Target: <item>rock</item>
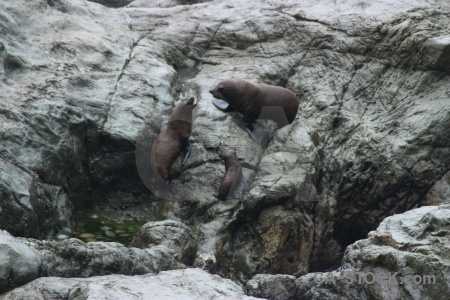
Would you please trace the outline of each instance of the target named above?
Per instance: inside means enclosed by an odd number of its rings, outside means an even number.
[[[177,0],[134,0],[127,6],[130,7],[135,7],[139,8],[148,7],[148,8],[159,7],[166,8],[175,6],[180,5],[190,5],[200,3],[213,1],[211,0],[199,0],[195,1]]]
[[[1,296],[1,299],[11,299],[38,298],[46,299],[50,298],[57,299],[135,299],[144,297],[146,299],[225,299],[236,300],[240,299],[244,300],[259,299],[254,297],[246,296],[242,288],[231,280],[222,278],[216,275],[212,275],[199,269],[185,269],[183,270],[177,270],[161,272],[157,275],[150,274],[135,276],[114,275],[86,278],[66,278],[50,277],[38,279],[22,287]]]
[[[0,229],[0,294],[5,291],[25,284],[44,274],[42,260],[37,251],[29,247],[25,244],[11,236],[8,232]]]
[[[314,243],[314,223],[309,214],[317,201],[317,194],[313,185],[303,169],[295,169],[287,171],[287,175],[265,175],[255,182],[257,186],[251,190],[242,210],[238,214],[237,218],[229,227],[229,233],[224,234],[218,245],[218,261],[226,269],[231,268],[239,279],[244,280],[262,272],[302,275],[308,272],[309,261]],[[284,164],[292,166],[290,160],[285,160]],[[273,162],[273,166],[280,167],[280,162]],[[292,178],[296,178],[295,182]]]
[[[156,273],[162,270],[167,270],[179,268],[184,266],[177,260],[175,251],[164,246],[160,245],[145,249],[132,248],[128,248],[119,243],[109,242],[95,242],[85,243],[77,239],[71,238],[60,242],[50,241],[42,241],[30,239],[22,239],[22,242],[38,251],[45,267],[45,272],[48,276],[71,277],[85,277],[114,274],[124,274],[129,275],[151,273]]]
[[[437,205],[441,204],[448,203],[450,202],[450,171],[443,176],[441,180],[437,181],[430,189],[424,199],[422,203],[424,205]]]
[[[177,253],[173,250],[161,245],[157,245],[146,249],[128,248],[118,243],[111,243],[99,242],[85,243],[77,239],[67,239],[60,241],[44,241],[22,238],[15,238],[5,231],[0,231],[0,291],[6,291],[29,282],[41,276],[78,277],[88,277],[101,275],[118,274],[134,275],[139,274],[156,273],[160,271],[181,268],[185,266],[176,259]]]
[[[347,247],[343,260],[342,266],[335,271],[326,273],[311,273],[296,279],[297,295],[304,299],[316,299],[320,298],[333,299],[385,299],[389,298],[402,299],[447,299],[450,294],[450,289],[447,284],[450,278],[448,271],[449,266],[447,246],[449,242],[449,221],[450,205],[445,204],[438,206],[426,206],[386,218],[380,225],[377,230],[369,233],[369,238],[355,243]]]
[[[299,276],[310,271],[324,271],[339,262],[344,247],[364,238],[385,218],[421,205],[430,188],[448,172],[450,163],[448,68],[449,4],[424,0],[363,3],[359,0],[302,2],[292,1],[216,1],[187,5],[185,1],[134,1],[125,7],[111,8],[84,0],[32,1],[4,1],[0,13],[0,88],[2,92],[0,104],[0,208],[0,226],[17,236],[40,238],[57,234],[64,227],[72,228],[72,209],[78,212],[94,207],[102,214],[157,221],[169,218],[188,224],[197,239],[201,252],[216,255],[221,274],[246,281],[259,273],[284,273]],[[256,145],[240,127],[238,114],[224,114],[213,106],[208,90],[220,80],[231,76],[287,87],[298,95],[300,106],[297,120],[277,131],[268,145]],[[194,115],[190,157],[183,167],[176,161],[171,171],[171,182],[180,192],[180,201],[161,199],[145,187],[145,155],[178,100],[189,95],[195,96],[199,103]],[[212,197],[223,174],[223,165],[216,155],[225,148],[236,151],[251,189],[242,201],[221,203]],[[105,247],[122,258],[128,253],[120,247],[95,244],[98,248]],[[106,263],[105,272],[117,269]],[[71,250],[70,239],[61,242]]]
[[[157,222],[150,222],[143,225],[130,244],[130,247],[134,247],[142,249],[150,248],[157,245],[162,245],[176,252],[176,257],[180,259],[180,261],[187,265],[192,265],[194,262],[198,245],[192,232],[187,226],[179,222],[168,220]]]
[[[56,234],[55,229],[60,228],[73,227],[73,223],[72,212],[73,206],[69,200],[61,187],[43,183],[39,179],[32,171],[28,170],[23,165],[16,165],[0,157],[0,228],[8,231],[15,235],[42,237],[46,235],[52,235]]]
[[[73,227],[71,212],[73,206],[77,209],[84,206],[91,179],[101,177],[95,169],[95,162],[100,154],[96,149],[99,130],[107,115],[108,95],[115,83],[109,80],[123,60],[125,53],[122,46],[129,42],[130,35],[116,25],[124,21],[113,20],[106,8],[83,1],[63,1],[37,1],[32,4],[19,1],[8,5],[1,11],[1,27],[5,29],[5,35],[0,40],[3,49],[0,55],[0,65],[8,67],[0,69],[2,96],[0,115],[0,122],[2,146],[0,150],[1,163],[9,166],[1,170],[1,177],[8,187],[2,189],[2,212],[1,222],[15,221],[1,227],[16,235],[40,238],[61,227]],[[96,22],[113,25],[107,34]],[[106,156],[111,159],[115,151],[110,151]],[[10,38],[9,34],[17,34],[20,38]],[[93,14],[98,14],[99,19],[92,19]],[[55,32],[63,33],[49,37]],[[109,40],[112,33],[116,38]]]
[[[301,299],[301,297],[297,298],[297,294],[295,281],[296,277],[289,275],[276,275],[258,274],[246,283],[247,294],[253,296],[259,297],[272,300],[280,300],[297,299]]]

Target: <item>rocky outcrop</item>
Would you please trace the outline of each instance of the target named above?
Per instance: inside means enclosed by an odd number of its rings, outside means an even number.
[[[2,295],[0,299],[9,300],[29,298],[48,299],[100,299],[104,300],[123,299],[216,299],[245,300],[260,299],[254,297],[246,296],[242,288],[230,280],[213,275],[199,269],[186,269],[161,272],[157,275],[152,274],[136,276],[113,275],[83,279],[79,278],[65,278],[51,277],[38,279],[9,293]]]
[[[450,201],[450,171],[449,171],[438,181],[431,187],[421,204],[424,205],[437,205],[446,203],[447,205]]]
[[[449,170],[450,160],[449,130],[450,116],[448,85],[449,39],[449,6],[440,2],[420,0],[386,3],[382,1],[363,2],[359,0],[335,1],[215,1],[185,6],[183,1],[164,1],[160,8],[138,0],[116,9],[84,0],[22,1],[0,3],[0,88],[2,92],[0,104],[0,227],[18,236],[41,238],[72,226],[72,211],[91,207],[100,211],[149,208],[155,220],[171,219],[180,220],[190,227],[198,242],[199,251],[216,255],[221,274],[245,281],[260,273],[285,273],[300,276],[311,271],[322,271],[338,262],[344,247],[364,237],[385,218],[422,205],[429,188]],[[237,77],[288,87],[300,98],[299,114],[293,123],[278,130],[267,146],[256,145],[240,127],[238,115],[222,113],[211,104],[209,91],[220,79]],[[182,168],[176,161],[171,171],[171,182],[180,192],[179,201],[157,198],[140,180],[144,168],[140,163],[178,99],[188,95],[195,97],[199,104],[194,115],[190,157]],[[221,202],[213,197],[223,175],[223,166],[217,154],[225,148],[236,152],[251,190],[244,198]],[[127,198],[126,205],[115,204]]]
[[[338,295],[343,298],[352,299],[366,299],[391,297],[397,299],[446,299],[450,293],[450,289],[447,284],[449,277],[447,270],[449,268],[447,251],[445,246],[448,242],[448,235],[449,225],[448,218],[449,208],[447,204],[438,207],[428,206],[412,210],[400,215],[395,215],[385,219],[377,230],[370,233],[368,239],[357,242],[347,248],[343,266],[333,273],[316,274],[312,273],[298,279],[297,283],[300,294],[304,295],[304,299],[316,299],[320,296],[330,297]],[[332,283],[337,282],[337,287]]]
[[[0,255],[1,259],[0,276],[0,291],[3,292],[22,285],[42,276],[75,277],[89,277],[102,275],[117,274],[134,275],[138,274],[157,273],[161,271],[185,267],[177,259],[175,251],[159,244],[148,249],[128,248],[118,243],[95,242],[85,243],[76,239],[70,239],[62,241],[44,241],[20,238],[14,238],[5,231],[0,231]]]
[[[200,3],[213,1],[211,0],[199,0],[195,1],[177,0],[135,0],[128,4],[128,7],[132,7],[143,8],[143,7],[152,8],[158,7],[165,8],[171,7],[179,5],[190,5]],[[97,2],[101,0],[97,0],[93,2]],[[131,2],[127,0],[122,0],[122,1],[126,1]],[[111,2],[115,0],[109,0]],[[121,0],[117,0],[115,1],[119,1]]]
[[[0,230],[0,294],[14,287],[23,285],[43,275],[43,265],[41,257],[31,248],[16,239],[3,230]]]
[[[448,283],[450,276],[447,270],[450,266],[448,262],[449,253],[446,246],[449,242],[449,236],[450,223],[448,217],[450,207],[447,203],[439,206],[426,206],[386,218],[375,231],[370,232],[368,239],[361,240],[347,247],[342,264],[337,270],[325,273],[310,273],[297,279],[293,276],[279,275],[258,275],[246,283],[249,295],[265,297],[269,299],[441,299],[447,299],[450,294]]]
[[[141,249],[150,248],[157,245],[161,245],[176,252],[176,257],[183,263],[187,265],[193,265],[197,252],[198,245],[192,232],[186,225],[172,220],[165,220],[167,221],[145,223],[141,228],[132,241],[129,246],[139,248]]]
[[[255,276],[250,280],[246,284],[247,294],[260,297],[267,299],[274,300],[301,299],[302,299],[298,293],[296,283],[295,284],[296,277],[291,275],[274,275],[260,274]]]
[[[42,182],[37,175],[14,162],[9,161],[0,157],[0,228],[8,230],[11,234],[16,235],[32,236],[55,235],[60,229],[67,228],[71,231],[73,224],[73,220],[72,216],[73,206],[63,188]]]

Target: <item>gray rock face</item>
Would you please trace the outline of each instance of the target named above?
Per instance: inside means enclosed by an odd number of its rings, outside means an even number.
[[[247,294],[273,300],[301,299],[298,294],[297,289],[295,282],[296,277],[289,275],[272,275],[260,274],[255,276],[250,280],[246,284]]]
[[[448,204],[450,201],[450,171],[443,176],[443,178],[438,181],[431,187],[426,196],[422,204],[425,205],[436,205],[444,203]]]
[[[195,1],[177,0],[135,0],[128,4],[128,7],[132,7],[143,8],[143,7],[152,8],[160,7],[165,8],[171,7],[179,5],[190,5],[200,3],[213,1],[211,0],[199,0]],[[95,1],[93,2],[97,2],[99,1]]]
[[[447,246],[449,242],[449,221],[450,205],[444,204],[439,206],[426,206],[386,218],[380,225],[378,229],[369,233],[369,238],[355,243],[347,247],[343,260],[342,266],[335,271],[324,273],[311,273],[296,279],[291,276],[271,275],[258,275],[246,283],[249,295],[266,297],[270,299],[431,299],[447,299],[450,294],[450,288],[448,284],[450,277],[448,270],[450,266],[448,262],[449,252]]]
[[[134,247],[143,249],[152,247],[158,245],[164,246],[176,252],[177,253],[176,257],[182,262],[187,265],[193,265],[196,256],[198,245],[192,232],[186,225],[172,220],[167,220],[165,221],[147,223],[143,225],[130,244],[130,247]]]
[[[0,230],[0,294],[8,289],[25,284],[43,275],[43,269],[42,260],[36,251],[17,240],[5,231]]]
[[[5,300],[22,299],[29,297],[39,299],[117,299],[171,299],[175,300],[180,299],[219,299],[241,300],[261,299],[253,297],[246,296],[240,286],[230,280],[222,278],[216,275],[212,275],[199,269],[186,269],[161,272],[157,275],[126,276],[120,275],[114,275],[99,277],[94,277],[85,279],[77,278],[61,278],[55,277],[41,278],[11,292],[0,296],[0,298]]]
[[[7,229],[12,235],[40,236],[47,234],[55,234],[57,228],[73,228],[72,212],[73,206],[62,188],[57,186],[44,183],[34,174],[28,170],[9,161],[0,157],[0,228]]]
[[[159,8],[148,1],[134,1],[127,6],[115,9],[83,0],[31,1],[20,0],[0,3],[0,140],[0,227],[18,236],[39,238],[71,226],[72,209],[80,210],[87,206],[110,207],[107,199],[128,193],[129,205],[158,200],[154,220],[173,218],[188,224],[199,242],[199,251],[216,255],[222,274],[245,281],[260,273],[285,273],[298,276],[326,268],[336,263],[344,246],[362,238],[388,216],[406,211],[423,203],[429,189],[448,172],[450,163],[449,38],[449,4],[423,0],[367,3],[359,0],[337,1],[218,1],[189,5],[182,1],[158,1]],[[293,123],[280,129],[267,146],[256,145],[239,125],[240,116],[222,113],[212,105],[209,90],[221,79],[235,77],[284,86],[296,93],[300,100],[299,114]],[[140,181],[139,149],[149,148],[178,99],[191,94],[198,100],[191,139],[192,152],[184,167],[175,162],[171,171],[171,183],[180,190],[181,200],[157,199]],[[236,152],[251,190],[244,199],[219,202],[213,196],[223,175],[223,166],[216,154],[226,148]],[[129,252],[118,246],[112,251],[122,259]],[[45,247],[59,247],[49,243]]]
[[[16,238],[4,231],[0,231],[0,291],[5,291],[29,282],[41,276],[78,277],[88,277],[101,275],[118,274],[133,275],[137,274],[156,273],[160,271],[180,268],[184,267],[176,257],[177,252],[162,245],[157,245],[147,249],[128,248],[118,243],[111,243],[99,242],[85,243],[76,239],[70,239],[59,242],[53,241],[41,241],[32,239]]]

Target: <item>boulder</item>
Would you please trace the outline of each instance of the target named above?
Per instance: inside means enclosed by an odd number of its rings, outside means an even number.
[[[132,241],[129,246],[143,249],[150,248],[157,245],[162,245],[176,252],[176,257],[182,262],[187,265],[193,265],[196,255],[198,246],[193,233],[186,225],[172,220],[166,220],[164,221],[147,223],[143,225]]]
[[[160,272],[157,276],[152,274],[132,276],[114,275],[86,278],[69,278],[47,277],[38,279],[22,287],[1,296],[1,299],[23,299],[29,297],[39,299],[103,299],[174,299],[218,299],[243,300],[262,299],[245,295],[242,287],[228,279],[213,275],[199,269],[185,269]]]

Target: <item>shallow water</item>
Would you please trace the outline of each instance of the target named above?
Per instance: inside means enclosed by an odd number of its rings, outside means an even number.
[[[123,245],[128,246],[145,221],[124,221],[116,222],[109,220],[102,220],[96,215],[92,215],[87,217],[80,217],[75,219],[75,226],[73,236],[82,240],[85,242],[101,241],[122,243]]]
[[[70,238],[77,238],[85,242],[93,242],[97,241],[110,242],[117,242],[122,244],[127,247],[141,227],[147,221],[143,220],[130,220],[112,221],[108,219],[102,219],[98,214],[92,214],[88,216],[81,216],[75,217],[75,224],[73,232],[68,228],[60,230],[55,236],[47,236],[45,240],[62,240]]]

